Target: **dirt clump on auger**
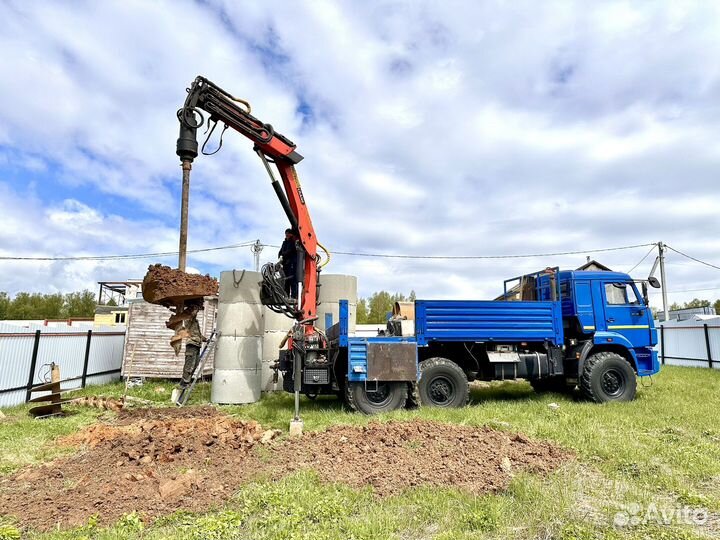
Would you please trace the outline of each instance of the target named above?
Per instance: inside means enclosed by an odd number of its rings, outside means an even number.
[[[479,494],[504,490],[516,472],[548,473],[572,458],[573,453],[552,444],[485,427],[462,426],[426,420],[373,422],[365,426],[339,425],[295,439],[277,439],[279,430],[264,430],[258,423],[225,416],[212,407],[122,410],[114,422],[96,424],[61,440],[60,444],[79,446],[83,451],[39,467],[30,467],[0,479],[0,515],[14,515],[22,526],[40,530],[81,525],[97,513],[100,524],[112,523],[126,513],[137,511],[146,522],[178,510],[202,512],[226,502],[239,487],[258,478],[279,479],[294,471],[314,469],[322,482],[339,482],[355,487],[371,486],[377,497],[392,495],[416,486],[452,487]]]
[[[185,337],[182,331],[182,323],[191,316],[191,308],[195,306],[202,307],[204,297],[218,295],[218,280],[208,275],[191,274],[159,264],[150,265],[142,283],[142,291],[143,297],[147,302],[164,306],[170,309],[173,313],[166,323],[167,327],[174,330],[175,334],[170,342],[178,355],[182,338]]]
[[[159,264],[150,265],[143,280],[142,287],[143,297],[147,302],[171,307],[182,301],[193,300],[207,296],[217,295],[218,291],[218,281],[209,275],[191,274]]]

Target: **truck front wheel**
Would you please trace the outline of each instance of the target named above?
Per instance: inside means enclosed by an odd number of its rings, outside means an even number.
[[[455,363],[447,359],[438,357],[425,360],[420,363],[420,379],[418,383],[419,396],[423,405],[429,406],[455,408],[467,405],[469,398],[469,386],[467,378],[463,370]]]
[[[358,411],[369,415],[393,411],[404,407],[406,403],[408,394],[408,388],[406,383],[402,382],[380,382],[376,384],[373,382],[367,383],[353,382],[346,385],[345,396],[346,403],[353,410]]]
[[[584,396],[593,401],[600,403],[614,401],[630,401],[635,398],[637,381],[635,373],[632,367],[625,358],[614,352],[598,352],[589,357],[585,362],[582,376],[579,382],[580,389]]]

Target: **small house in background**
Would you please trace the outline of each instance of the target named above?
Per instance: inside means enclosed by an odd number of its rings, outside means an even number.
[[[612,271],[610,268],[602,264],[595,260],[590,260],[588,256],[588,259],[586,263],[575,270],[580,271]]]
[[[125,326],[127,320],[128,306],[117,306],[97,305],[95,311],[94,322],[94,326]]]
[[[99,282],[99,291],[96,309],[95,308],[94,326],[126,326],[127,322],[128,306],[128,300],[136,298],[138,294],[142,297],[141,288],[141,280],[130,280],[117,282],[107,281]]]

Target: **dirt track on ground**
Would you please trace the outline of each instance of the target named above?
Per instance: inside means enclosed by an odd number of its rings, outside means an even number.
[[[126,513],[136,511],[148,520],[179,510],[202,511],[225,502],[240,485],[257,478],[280,478],[292,472],[308,468],[315,470],[323,481],[345,483],[354,487],[371,486],[378,496],[392,495],[410,487],[424,485],[457,487],[477,494],[505,489],[515,471],[550,472],[571,457],[571,453],[548,443],[533,441],[521,434],[421,420],[382,423],[373,422],[365,426],[334,426],[325,431],[308,433],[299,439],[277,439],[278,431],[264,430],[258,423],[226,417],[210,406],[180,409],[142,409],[121,412],[114,423],[94,425],[61,440],[60,444],[79,446],[83,451],[42,466],[26,468],[0,480],[0,515],[14,515],[23,526],[40,530],[84,524],[91,515],[98,514],[101,523],[111,523]],[[265,446],[266,452],[256,452],[257,446]]]

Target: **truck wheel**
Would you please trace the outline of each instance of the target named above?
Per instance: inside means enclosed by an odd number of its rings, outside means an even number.
[[[636,376],[632,367],[625,358],[616,353],[610,352],[599,352],[591,356],[586,360],[579,383],[580,388],[584,396],[593,401],[600,403],[612,401],[630,401],[634,399],[636,394]]]
[[[548,377],[540,379],[535,379],[529,381],[536,393],[554,392],[561,393],[567,393],[572,389],[566,383],[564,376],[556,377]]]
[[[418,385],[420,399],[423,405],[429,406],[455,408],[465,406],[469,400],[469,385],[464,371],[455,363],[447,359],[438,357],[425,360],[420,363],[420,379]]]
[[[352,410],[361,412],[368,415],[393,411],[401,408],[405,406],[407,398],[407,384],[403,382],[380,382],[377,386],[377,391],[370,391],[366,389],[365,383],[353,382],[346,385],[346,402]],[[374,383],[370,382],[370,387],[374,390]]]

